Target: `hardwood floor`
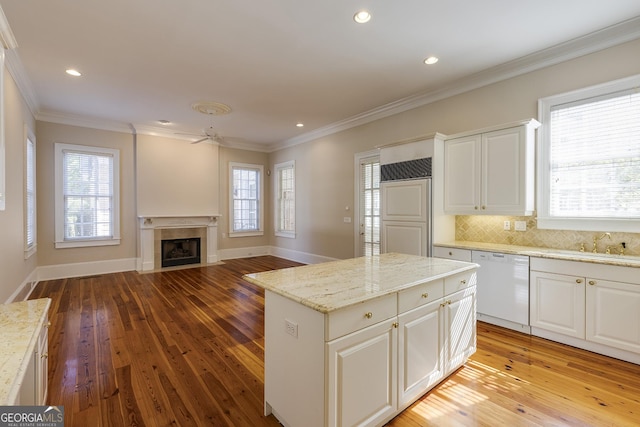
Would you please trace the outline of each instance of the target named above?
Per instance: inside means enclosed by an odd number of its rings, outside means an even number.
[[[131,272],[40,282],[30,298],[52,297],[49,362],[49,403],[65,407],[65,426],[278,426],[274,416],[263,417],[263,363],[264,357],[263,316],[264,302],[262,290],[242,280],[242,274],[298,265],[292,262],[272,257],[257,257],[241,260],[229,260],[220,265],[146,274]],[[485,324],[478,323],[478,351],[465,366],[390,422],[388,426],[535,426],[562,425],[629,426],[640,425],[640,366]]]

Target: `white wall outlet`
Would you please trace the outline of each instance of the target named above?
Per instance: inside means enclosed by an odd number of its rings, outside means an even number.
[[[285,320],[285,329],[286,333],[296,338],[298,337],[298,324],[290,320],[286,319]]]
[[[343,222],[346,223],[351,223],[351,217],[343,217]]]
[[[503,225],[503,229],[506,230],[510,230],[511,228],[511,224],[509,220],[505,220],[507,221],[504,221]]]
[[[518,231],[526,231],[527,227],[526,226],[526,221],[515,221],[515,230]]]

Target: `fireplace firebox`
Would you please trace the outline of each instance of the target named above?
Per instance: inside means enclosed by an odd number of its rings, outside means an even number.
[[[199,264],[201,261],[200,249],[201,243],[201,238],[194,238],[169,239],[161,241],[161,267],[168,267],[192,264]]]

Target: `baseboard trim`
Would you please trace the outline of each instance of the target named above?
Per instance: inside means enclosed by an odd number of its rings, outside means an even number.
[[[100,274],[104,274],[136,270],[136,258],[96,261],[79,263],[63,264],[37,267],[37,276],[39,281],[46,280],[52,280],[64,278],[79,277]]]
[[[222,261],[226,259],[231,259],[246,258],[250,257],[259,256],[270,255],[269,246],[258,246],[256,247],[248,247],[228,249],[218,249],[218,260]]]
[[[23,301],[27,299],[38,282],[37,277],[37,268],[29,274],[29,275],[22,283],[12,294],[6,301],[7,304],[20,301]]]

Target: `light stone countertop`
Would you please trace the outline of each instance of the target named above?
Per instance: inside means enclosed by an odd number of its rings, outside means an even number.
[[[450,260],[392,253],[377,256],[363,257],[302,266],[245,275],[244,278],[251,283],[300,303],[322,313],[327,313],[375,298],[390,294],[412,286],[476,268],[477,264]]]
[[[452,242],[438,243],[433,246],[486,251],[522,255],[535,257],[575,261],[609,265],[640,268],[640,257],[614,254],[593,253],[549,248],[522,246],[503,244],[479,242],[463,241],[454,241]]]
[[[15,404],[27,368],[38,341],[39,332],[47,320],[51,299],[47,298],[25,301],[8,304],[0,304],[0,406]]]

